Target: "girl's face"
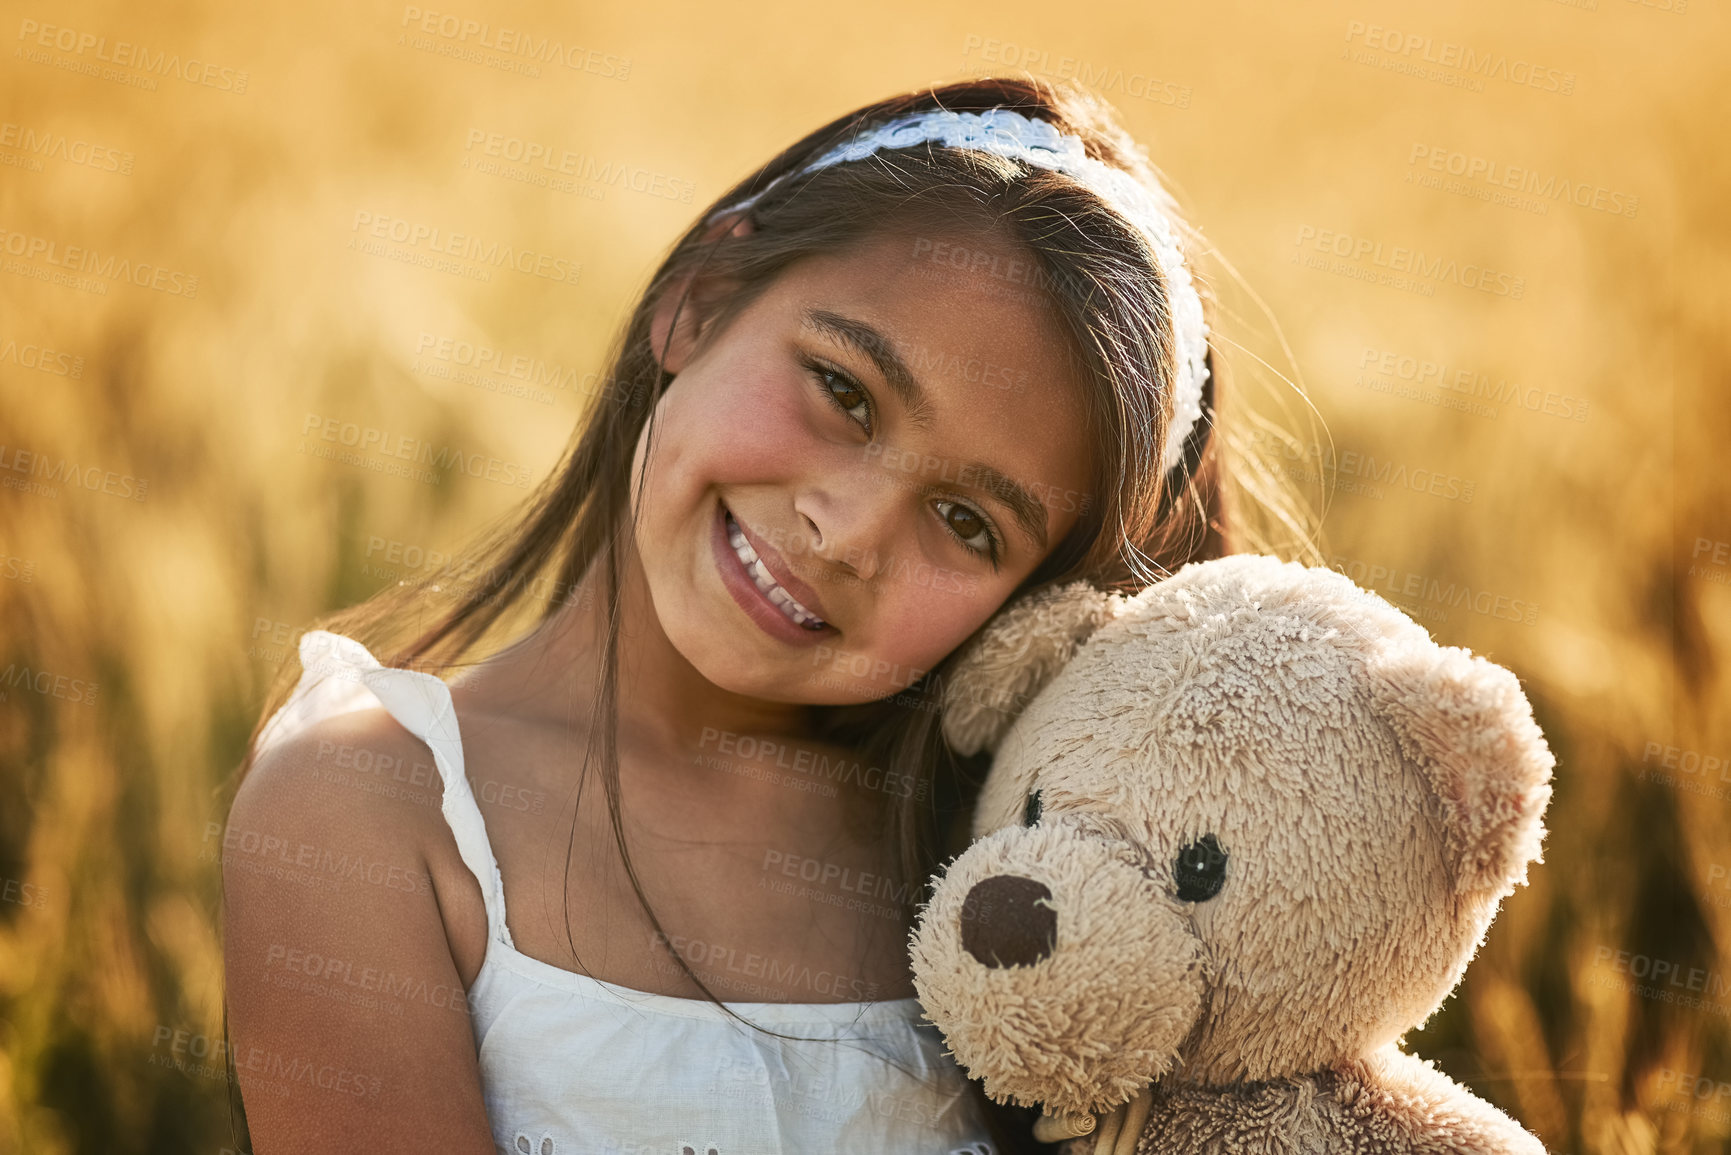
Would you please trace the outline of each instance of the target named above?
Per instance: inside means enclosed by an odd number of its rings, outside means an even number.
[[[671,644],[712,684],[748,697],[788,703],[843,704],[887,697],[916,680],[981,626],[1092,504],[1079,382],[1066,354],[1068,338],[1036,289],[1028,259],[1005,241],[895,234],[796,263],[696,353],[682,318],[663,364],[674,377],[637,447],[631,474],[637,549],[659,623]],[[656,336],[665,335],[671,310],[664,304]],[[648,481],[637,479],[647,451]]]

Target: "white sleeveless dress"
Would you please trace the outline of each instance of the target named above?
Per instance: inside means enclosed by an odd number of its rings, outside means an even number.
[[[442,807],[463,860],[480,883],[490,932],[483,964],[468,994],[485,1103],[496,1147],[509,1155],[992,1155],[994,1148],[963,1074],[914,998],[868,1003],[727,1003],[732,1010],[764,1028],[820,1041],[790,1041],[753,1031],[705,1001],[643,992],[552,966],[516,950],[507,923],[502,880],[469,782],[449,687],[430,673],[382,666],[359,641],[327,631],[309,631],[299,641],[304,673],[290,700],[270,719],[259,740],[262,749],[320,718],[382,704],[402,726],[428,745],[444,784]]]

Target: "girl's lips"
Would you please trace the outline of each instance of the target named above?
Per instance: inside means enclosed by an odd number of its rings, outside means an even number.
[[[734,518],[733,523],[768,570],[774,581],[803,606],[806,611],[827,622],[826,612],[813,589],[794,575],[791,568],[778,552],[757,538],[745,525]],[[730,516],[731,512],[724,508],[724,513]]]
[[[827,622],[822,629],[813,630],[797,625],[761,592],[752,576],[748,574],[728,539],[725,507],[718,502],[712,521],[712,550],[723,584],[735,602],[765,632],[782,641],[799,646],[811,646],[831,639],[840,632]],[[795,588],[792,582],[783,586],[814,613],[822,614],[801,596],[801,592],[810,593],[809,587]],[[782,574],[775,574],[778,584],[782,584]],[[758,548],[758,542],[752,541],[753,549]],[[766,557],[760,549],[759,558]]]

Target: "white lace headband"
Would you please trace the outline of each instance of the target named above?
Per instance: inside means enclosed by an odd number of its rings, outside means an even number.
[[[711,220],[745,210],[787,176],[807,174],[839,163],[863,159],[882,149],[905,148],[928,142],[987,152],[1076,177],[1140,230],[1149,241],[1168,289],[1176,347],[1173,415],[1164,446],[1163,469],[1170,470],[1182,461],[1185,442],[1201,417],[1203,386],[1207,378],[1207,331],[1201,301],[1170,222],[1150,190],[1130,174],[1088,156],[1081,138],[1060,132],[1053,124],[1006,109],[991,109],[977,114],[935,110],[895,118],[836,146],[796,173],[785,173],[758,192],[711,215]]]

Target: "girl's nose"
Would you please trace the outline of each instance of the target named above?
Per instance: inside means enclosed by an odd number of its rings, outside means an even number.
[[[811,555],[832,565],[839,565],[847,568],[862,582],[869,579],[879,566],[878,553],[867,544],[852,545],[844,544],[845,538],[835,531],[826,536],[823,524],[801,511],[800,517],[807,523],[812,535]],[[825,522],[836,523],[826,517]]]
[[[894,497],[867,477],[848,475],[809,491],[796,502],[796,510],[812,532],[812,556],[847,567],[861,582],[868,580],[881,568],[883,558],[890,555],[890,535],[895,532],[897,518],[906,516]]]

